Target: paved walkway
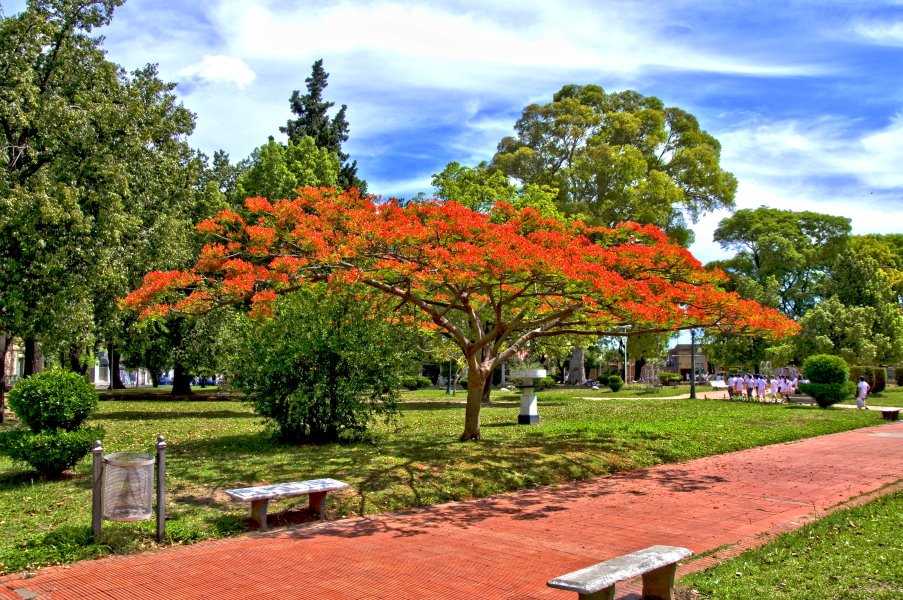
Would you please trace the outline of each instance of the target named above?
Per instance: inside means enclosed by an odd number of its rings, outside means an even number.
[[[543,488],[469,502],[442,505],[420,511],[345,520],[255,534],[131,556],[92,561],[42,570],[32,577],[14,576],[0,579],[0,597],[50,599],[249,599],[573,599],[575,594],[545,587],[547,579],[652,544],[687,546],[696,553],[719,552],[685,564],[679,572],[695,571],[820,516],[839,505],[859,502],[903,485],[903,421],[864,429],[648,469],[551,488]],[[636,598],[636,583],[622,588],[627,597]]]

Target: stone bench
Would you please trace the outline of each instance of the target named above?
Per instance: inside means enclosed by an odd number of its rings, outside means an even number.
[[[894,421],[899,420],[899,416],[900,408],[887,408],[885,409],[881,409],[882,416],[885,420]]]
[[[816,400],[812,397],[807,395],[801,394],[792,394],[787,397],[788,403],[793,404],[807,404],[812,405],[817,404]]]
[[[713,390],[727,390],[727,382],[720,380],[714,380],[709,382],[709,383]]]
[[[309,495],[309,508],[321,518],[325,518],[325,497],[328,492],[339,490],[349,487],[346,483],[333,479],[325,478],[320,479],[226,490],[227,495],[235,500],[245,502],[251,502],[251,517],[258,523],[260,530],[267,530],[267,512],[269,500],[305,495]]]
[[[615,600],[615,584],[642,575],[643,589],[643,598],[666,600],[672,600],[674,578],[678,561],[692,555],[688,548],[657,545],[587,567],[556,578],[547,582],[548,587],[577,592],[579,600]]]

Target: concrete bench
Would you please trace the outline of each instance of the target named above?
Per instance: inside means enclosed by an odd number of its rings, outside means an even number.
[[[251,517],[258,523],[260,530],[267,530],[267,512],[269,500],[273,499],[309,495],[309,508],[321,518],[325,518],[325,497],[328,492],[339,490],[349,487],[346,483],[333,479],[325,478],[320,479],[227,490],[227,495],[236,500],[244,502],[251,502]]]
[[[900,408],[886,408],[881,410],[882,416],[885,420],[894,421],[899,420],[899,416]]]
[[[577,592],[579,600],[615,600],[615,583],[642,575],[643,587],[643,598],[666,600],[672,600],[674,578],[678,561],[692,555],[688,548],[657,545],[587,567],[556,578],[547,582],[548,587]]]
[[[709,382],[713,390],[727,390],[727,382],[720,380],[714,380]]]
[[[788,403],[793,404],[805,404],[812,405],[817,404],[816,400],[812,397],[807,395],[801,394],[793,394],[787,397]]]

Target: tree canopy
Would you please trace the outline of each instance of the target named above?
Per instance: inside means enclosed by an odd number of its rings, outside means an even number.
[[[250,301],[254,314],[267,315],[275,298],[310,281],[327,280],[338,286],[357,281],[398,299],[398,311],[405,321],[438,331],[460,346],[469,367],[468,396],[463,439],[478,438],[482,387],[494,368],[532,340],[561,334],[618,335],[612,328],[630,322],[633,333],[668,332],[697,325],[780,336],[795,332],[796,325],[781,315],[719,288],[724,275],[708,271],[657,228],[629,223],[611,228],[541,218],[534,208],[518,210],[501,203],[489,214],[474,211],[454,202],[378,203],[353,191],[305,188],[296,199],[274,202],[255,197],[246,201],[247,219],[230,210],[198,225],[199,231],[211,237],[196,265],[190,270],[148,273],[142,287],[128,296],[123,304],[141,310],[144,317],[169,314],[173,311],[204,312],[224,304]]]
[[[695,117],[679,108],[667,107],[657,98],[644,96],[634,91],[607,93],[596,85],[566,85],[553,96],[552,103],[528,105],[515,125],[516,135],[502,139],[490,166],[522,182],[548,186],[557,190],[559,208],[569,215],[586,214],[596,223],[611,226],[626,221],[657,225],[686,246],[692,241],[692,232],[686,223],[685,214],[693,222],[702,214],[718,208],[733,208],[736,179],[720,167],[720,145],[716,139],[701,129]]]
[[[349,155],[343,152],[342,144],[348,140],[350,127],[346,117],[347,105],[343,104],[333,117],[329,117],[329,111],[335,103],[324,100],[323,93],[328,84],[329,75],[323,67],[323,59],[313,62],[311,76],[305,79],[307,94],[301,94],[299,90],[294,90],[290,98],[290,108],[296,118],[288,120],[285,127],[280,127],[281,132],[287,134],[291,142],[300,143],[302,138],[307,137],[313,138],[316,146],[327,150],[337,156],[341,164],[337,185],[345,189],[355,188],[366,194],[366,182],[357,177],[357,161],[348,162]]]

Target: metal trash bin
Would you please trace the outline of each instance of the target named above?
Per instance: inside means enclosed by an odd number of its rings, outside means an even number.
[[[154,510],[154,484],[156,478],[156,540],[162,544],[164,538],[166,512],[165,507],[166,443],[163,436],[157,436],[156,457],[142,453],[117,453],[104,455],[100,440],[95,441],[93,450],[92,493],[92,532],[95,540],[101,540],[102,520],[119,521],[138,521],[152,518]]]
[[[141,453],[112,453],[104,456],[103,491],[103,518],[112,521],[136,521],[150,519],[153,515],[154,468],[155,460],[153,456]]]

